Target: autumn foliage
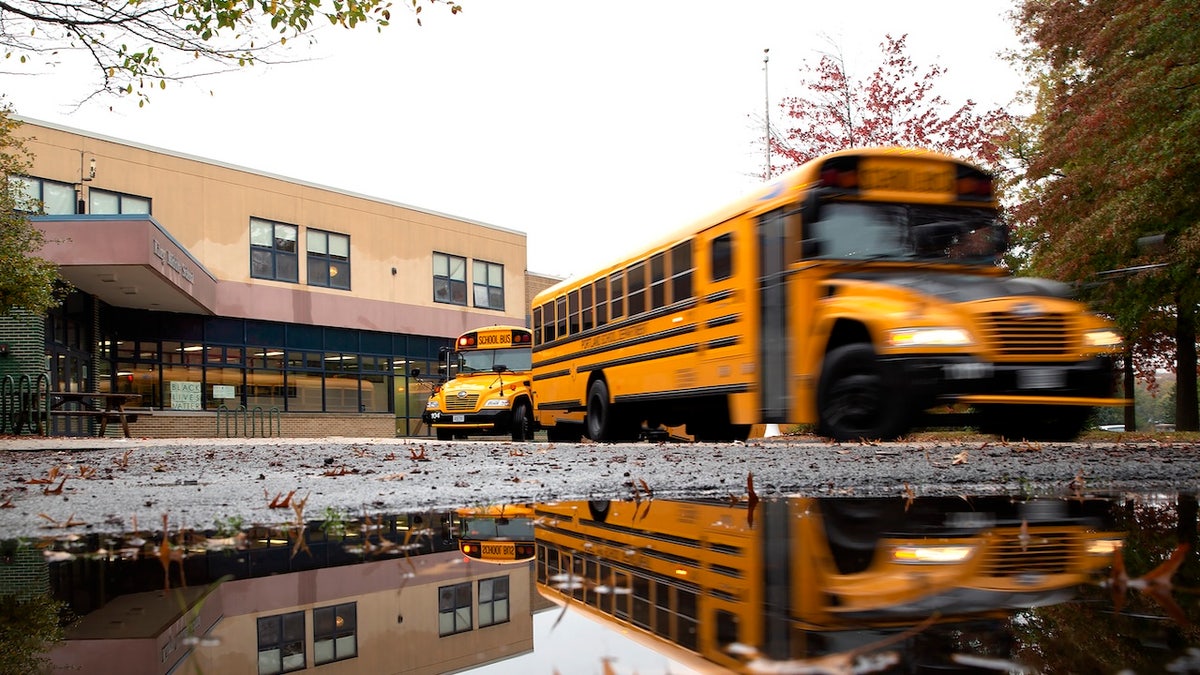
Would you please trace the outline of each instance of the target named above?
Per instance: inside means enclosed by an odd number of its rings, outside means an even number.
[[[887,37],[881,45],[881,61],[866,79],[855,79],[839,56],[825,54],[815,68],[807,67],[801,70],[803,94],[786,97],[779,104],[784,117],[783,129],[771,133],[772,174],[796,166],[825,153],[854,147],[875,146],[908,146],[934,149],[993,168],[999,166],[1000,144],[1011,125],[1008,113],[1000,109],[978,113],[976,102],[969,100],[956,107],[936,91],[936,84],[947,69],[938,65],[922,70],[906,53],[906,36]]]

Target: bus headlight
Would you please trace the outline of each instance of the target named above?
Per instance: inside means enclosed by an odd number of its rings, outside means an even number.
[[[947,327],[922,327],[914,328],[895,329],[888,332],[888,345],[896,348],[911,347],[944,346],[965,346],[973,343],[966,329]]]
[[[436,398],[431,398],[427,400],[426,407],[427,410],[434,410],[438,409],[438,402]]]
[[[1123,541],[1120,539],[1096,539],[1088,542],[1087,547],[1088,554],[1107,557],[1112,555],[1123,548]]]
[[[1120,347],[1123,343],[1122,337],[1115,331],[1111,329],[1098,329],[1089,331],[1084,334],[1084,338],[1086,346],[1094,348],[1111,348]]]
[[[485,402],[484,408],[505,408],[509,407],[509,400],[505,398],[499,398],[495,399],[491,399]]]
[[[895,563],[932,564],[955,563],[966,561],[972,554],[975,547],[963,545],[933,545],[929,546],[898,546],[892,550],[892,558]]]

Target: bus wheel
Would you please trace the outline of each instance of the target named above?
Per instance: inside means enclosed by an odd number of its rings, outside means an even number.
[[[531,440],[533,436],[532,429],[532,417],[530,407],[527,401],[523,399],[515,404],[513,411],[511,433],[511,437],[513,441],[524,441]]]
[[[594,441],[600,442],[605,441],[609,442],[635,440],[640,430],[640,422],[635,425],[628,425],[622,418],[619,408],[610,402],[607,384],[603,379],[597,379],[589,388],[585,423],[587,436]]]
[[[453,439],[453,430],[446,428],[437,428],[436,431],[436,436],[438,440],[448,441]]]
[[[827,355],[820,379],[817,400],[819,433],[836,440],[892,440],[902,435],[910,424],[903,392],[889,390],[885,383],[882,370],[872,347],[867,344],[852,344],[836,348]]]

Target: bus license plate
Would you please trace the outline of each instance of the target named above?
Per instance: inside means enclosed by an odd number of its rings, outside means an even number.
[[[482,546],[483,557],[487,559],[503,559],[512,560],[516,558],[515,544],[511,543],[484,543]]]
[[[1043,369],[1033,369],[1017,371],[1017,386],[1021,389],[1044,389],[1061,388],[1065,383],[1065,372],[1061,369],[1047,368]]]
[[[465,414],[456,414],[452,416],[452,421],[455,423],[461,423],[465,422]]]

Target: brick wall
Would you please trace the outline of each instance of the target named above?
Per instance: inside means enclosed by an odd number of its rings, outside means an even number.
[[[15,381],[23,374],[33,378],[44,372],[46,367],[45,323],[43,318],[15,307],[8,315],[0,315],[0,344],[8,344],[8,355],[0,357],[0,380],[6,375],[11,375]]]
[[[151,415],[139,414],[138,420],[130,424],[130,434],[135,437],[158,438],[184,438],[189,437],[206,438],[226,436],[239,437],[273,435],[284,437],[307,438],[340,436],[351,437],[389,438],[396,436],[396,418],[390,414],[280,413],[277,423],[267,416],[247,418],[235,413],[220,418],[213,412],[153,411]],[[120,436],[122,432],[119,424],[108,424],[107,436]]]
[[[46,594],[50,592],[48,565],[41,549],[31,545],[20,545],[15,540],[6,542],[0,550],[0,596],[12,595],[24,600],[40,594]]]

